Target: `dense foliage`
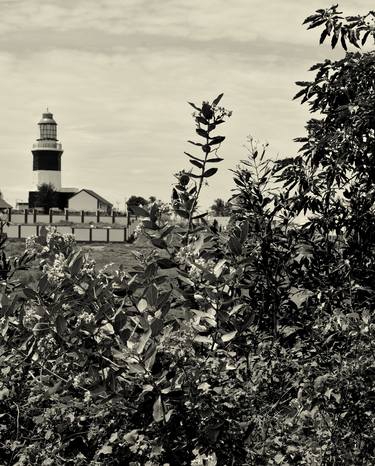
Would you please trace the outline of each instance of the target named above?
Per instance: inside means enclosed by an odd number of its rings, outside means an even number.
[[[92,260],[78,249],[72,237],[50,232],[46,238],[28,240],[25,256],[9,262],[4,252],[5,236],[1,234],[0,385],[0,455],[5,464],[24,465],[216,465],[374,465],[374,305],[375,237],[371,234],[374,223],[374,98],[373,53],[349,54],[341,61],[317,65],[318,74],[312,83],[302,83],[301,96],[321,118],[309,121],[300,154],[275,164],[267,159],[267,149],[250,141],[248,158],[234,170],[233,213],[229,229],[220,234],[205,221],[205,213],[198,211],[199,194],[222,160],[218,151],[225,138],[215,133],[231,114],[219,104],[222,97],[193,106],[198,141],[189,141],[196,151],[186,154],[193,168],[179,171],[172,195],[173,210],[185,221],[174,225],[160,214],[157,202],[146,208],[134,206],[135,213],[144,217],[142,232],[156,248],[152,254],[138,254],[139,265],[132,270],[120,269],[116,273],[96,269]],[[16,276],[32,260],[37,260],[43,273],[38,283],[29,287],[18,287]],[[337,10],[321,10],[308,20],[313,25],[336,25]],[[360,20],[345,23],[345,37],[357,37]],[[299,224],[295,221],[303,210],[307,215]]]
[[[58,207],[59,201],[58,194],[54,187],[51,183],[43,183],[38,186],[38,190],[35,201],[35,206],[43,209],[44,213],[47,214],[50,209]]]

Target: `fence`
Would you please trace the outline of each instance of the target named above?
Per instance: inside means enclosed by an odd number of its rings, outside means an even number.
[[[70,211],[66,209],[65,211],[58,211],[51,209],[48,214],[46,214],[35,209],[15,210],[10,209],[5,213],[8,221],[14,224],[45,224],[80,223],[84,224],[97,223],[114,224],[128,226],[131,219],[126,214],[113,211],[109,216],[106,212],[97,211],[93,212],[77,211]]]
[[[56,226],[56,231],[62,234],[72,234],[77,242],[124,242],[128,240],[136,227],[138,223],[134,222],[127,227],[119,227],[115,228],[107,227],[84,227]],[[16,225],[12,224],[4,227],[4,231],[10,239],[24,239],[33,236],[39,236],[41,229],[44,225],[32,225],[20,224]]]

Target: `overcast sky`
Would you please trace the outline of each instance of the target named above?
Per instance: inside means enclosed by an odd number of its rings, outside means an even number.
[[[1,118],[0,187],[7,201],[15,205],[16,200],[27,200],[27,191],[32,188],[32,144],[38,136],[37,122],[47,105],[58,123],[58,136],[63,145],[62,174],[63,187],[91,188],[121,208],[125,199],[133,194],[169,200],[174,173],[189,165],[183,152],[192,148],[186,141],[194,136],[194,127],[187,101],[200,102],[224,93],[222,104],[233,111],[233,116],[220,132],[227,137],[220,151],[225,160],[202,197],[202,204],[208,206],[217,197],[229,198],[232,186],[230,170],[247,154],[243,147],[248,135],[270,143],[270,155],[282,157],[294,154],[298,147],[291,139],[303,135],[308,110],[291,99],[296,92],[295,81],[309,79],[308,68],[319,60],[342,56],[342,51],[333,53],[327,45],[318,46],[318,30],[306,31],[301,22],[316,9],[329,7],[331,3],[320,0],[122,0],[0,0],[1,11],[0,28]],[[345,0],[339,3],[345,14],[366,13],[374,6],[372,1]]]

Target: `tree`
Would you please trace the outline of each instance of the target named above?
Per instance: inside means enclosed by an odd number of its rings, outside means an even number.
[[[36,207],[42,207],[44,212],[44,213],[48,213],[51,208],[58,207],[58,194],[54,187],[51,183],[43,183],[38,186],[38,192],[36,200]]]
[[[279,161],[278,166],[281,173],[279,179],[287,189],[296,212],[310,212],[309,229],[323,235],[327,242],[331,232],[338,237],[344,233],[349,241],[351,252],[358,251],[359,264],[367,256],[374,243],[375,218],[372,212],[375,201],[375,192],[373,188],[375,179],[375,51],[367,52],[347,52],[344,58],[336,61],[326,60],[313,66],[311,70],[316,72],[315,79],[310,82],[296,82],[302,89],[294,96],[309,104],[311,113],[319,114],[319,118],[312,118],[306,125],[307,136],[295,139],[302,144],[299,156]],[[336,5],[326,10],[317,10],[315,14],[308,17],[305,21],[309,29],[321,26],[323,31],[320,37],[320,44],[330,37],[333,49],[339,42],[345,50],[351,45],[358,49],[371,37],[375,39],[374,11],[362,16],[342,17]]]
[[[216,199],[215,199],[214,203],[211,207],[211,209],[214,213],[215,216],[226,216],[230,215],[231,210],[229,202],[225,202],[222,198],[218,198]]]
[[[144,198],[141,196],[131,195],[133,196],[130,196],[126,203],[129,211],[132,213],[134,213],[132,209],[132,207],[141,207],[146,206],[148,205],[148,201]]]
[[[133,196],[130,196],[126,203],[128,207],[131,206],[146,206],[148,203],[148,201],[144,198],[141,196],[131,195]]]

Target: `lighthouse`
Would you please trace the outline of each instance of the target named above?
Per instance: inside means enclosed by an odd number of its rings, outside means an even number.
[[[36,189],[43,184],[51,184],[57,192],[61,190],[61,159],[63,152],[62,146],[57,139],[57,124],[53,117],[53,114],[46,110],[38,124],[40,132],[40,136],[34,144],[32,149],[33,159],[33,172],[34,184]]]
[[[53,117],[53,114],[47,110],[38,123],[40,136],[33,145],[32,149],[33,163],[33,177],[34,191],[30,191],[28,204],[30,208],[34,208],[45,207],[40,199],[38,191],[40,186],[45,184],[52,185],[55,192],[54,197],[55,207],[61,209],[67,208],[69,198],[79,191],[75,188],[66,188],[62,187],[61,178],[61,159],[63,152],[62,145],[57,138],[57,124]]]

